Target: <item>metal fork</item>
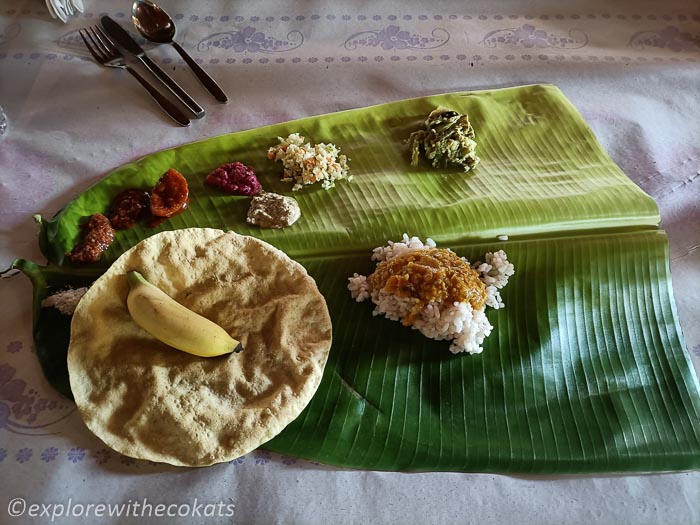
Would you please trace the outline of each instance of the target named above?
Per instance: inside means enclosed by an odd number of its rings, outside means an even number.
[[[189,126],[190,122],[189,118],[181,109],[168,99],[160,92],[147,80],[139,73],[128,65],[123,56],[99,27],[89,27],[78,31],[89,51],[98,63],[107,67],[112,67],[126,70],[134,76],[171,118],[179,124],[183,126]]]

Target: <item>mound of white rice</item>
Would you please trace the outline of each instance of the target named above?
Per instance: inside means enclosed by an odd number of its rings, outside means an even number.
[[[267,155],[269,159],[282,162],[284,169],[282,181],[294,182],[293,191],[297,191],[305,185],[321,182],[323,189],[333,188],[336,180],[344,179],[351,180],[346,155],[340,154],[340,149],[332,143],[321,143],[313,145],[309,142],[305,143],[305,138],[296,132],[286,138],[278,137],[279,144],[269,148]]]
[[[469,302],[439,303],[432,302],[426,305],[413,322],[412,327],[427,337],[438,340],[451,340],[450,352],[455,353],[466,352],[470,354],[482,353],[483,349],[481,345],[493,328],[485,314],[485,306],[492,307],[496,309],[504,307],[499,290],[507,284],[508,278],[514,274],[514,265],[508,261],[506,253],[501,250],[494,253],[490,252],[485,254],[485,262],[477,262],[471,265],[486,286],[487,300],[484,308],[475,311]],[[419,300],[414,298],[404,298],[379,290],[370,289],[366,276],[355,274],[349,279],[348,289],[357,303],[370,299],[376,305],[372,315],[383,315],[387,318],[396,321],[401,321]],[[424,244],[419,238],[404,234],[402,240],[398,242],[389,241],[387,245],[375,248],[371,258],[379,263],[408,252],[436,247],[435,242],[429,237]]]

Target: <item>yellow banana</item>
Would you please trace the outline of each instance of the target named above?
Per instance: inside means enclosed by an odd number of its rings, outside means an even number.
[[[130,271],[127,275],[130,286],[127,302],[128,311],[135,322],[154,337],[172,347],[197,356],[212,357],[242,350],[241,343],[232,337],[220,326],[180,304],[161,290],[149,282],[137,271]]]

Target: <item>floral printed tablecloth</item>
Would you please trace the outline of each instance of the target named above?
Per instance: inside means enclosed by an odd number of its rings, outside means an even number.
[[[40,1],[7,0],[0,5],[0,104],[9,116],[9,130],[0,140],[0,267],[19,257],[41,261],[32,214],[50,215],[113,168],[154,151],[219,134],[306,116],[435,93],[541,82],[556,83],[577,106],[613,158],[632,179],[658,202],[671,243],[671,265],[680,320],[695,368],[700,370],[700,209],[700,5],[686,1],[607,2],[446,2],[261,1],[257,2],[163,0],[162,4],[176,19],[179,40],[232,96],[229,105],[217,105],[203,90],[171,48],[145,46],[207,110],[207,116],[186,129],[173,127],[136,83],[91,61],[77,33],[105,13],[127,25],[131,1],[85,0],[85,11],[64,24],[51,18]],[[455,520],[488,523],[700,523],[700,474],[696,472],[641,476],[607,476],[551,479],[471,474],[408,474],[347,471],[260,451],[212,468],[183,470],[133,460],[110,451],[84,427],[72,403],[60,397],[45,382],[34,354],[31,336],[31,286],[24,277],[0,281],[0,470],[2,523],[91,522],[136,523],[146,519],[173,522],[305,523],[398,522],[450,523]]]

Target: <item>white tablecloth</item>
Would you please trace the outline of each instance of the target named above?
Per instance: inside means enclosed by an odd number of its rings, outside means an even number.
[[[700,369],[700,108],[700,5],[689,1],[451,2],[259,1],[255,2],[163,0],[162,6],[176,18],[179,40],[232,96],[229,105],[218,105],[200,86],[170,46],[146,48],[206,108],[207,116],[185,129],[173,125],[129,74],[99,67],[89,57],[76,32],[105,13],[128,25],[130,1],[85,0],[85,12],[64,24],[51,18],[39,0],[4,0],[0,6],[0,103],[9,115],[9,131],[0,143],[0,268],[19,257],[41,262],[33,213],[49,216],[115,167],[155,151],[215,135],[301,117],[435,93],[543,82],[557,84],[580,110],[616,163],[657,202],[670,240],[673,283],[682,328],[696,371]],[[147,519],[169,523],[359,523],[369,521],[380,523],[700,523],[700,472],[632,476],[538,477],[451,473],[390,473],[341,470],[259,450],[231,463],[203,469],[179,469],[129,460],[109,451],[85,427],[73,406],[48,387],[33,353],[30,282],[21,276],[0,282],[0,523],[34,523],[59,522],[137,523]],[[122,517],[104,518],[110,510],[88,505],[124,504]],[[178,511],[188,517],[166,517]]]

